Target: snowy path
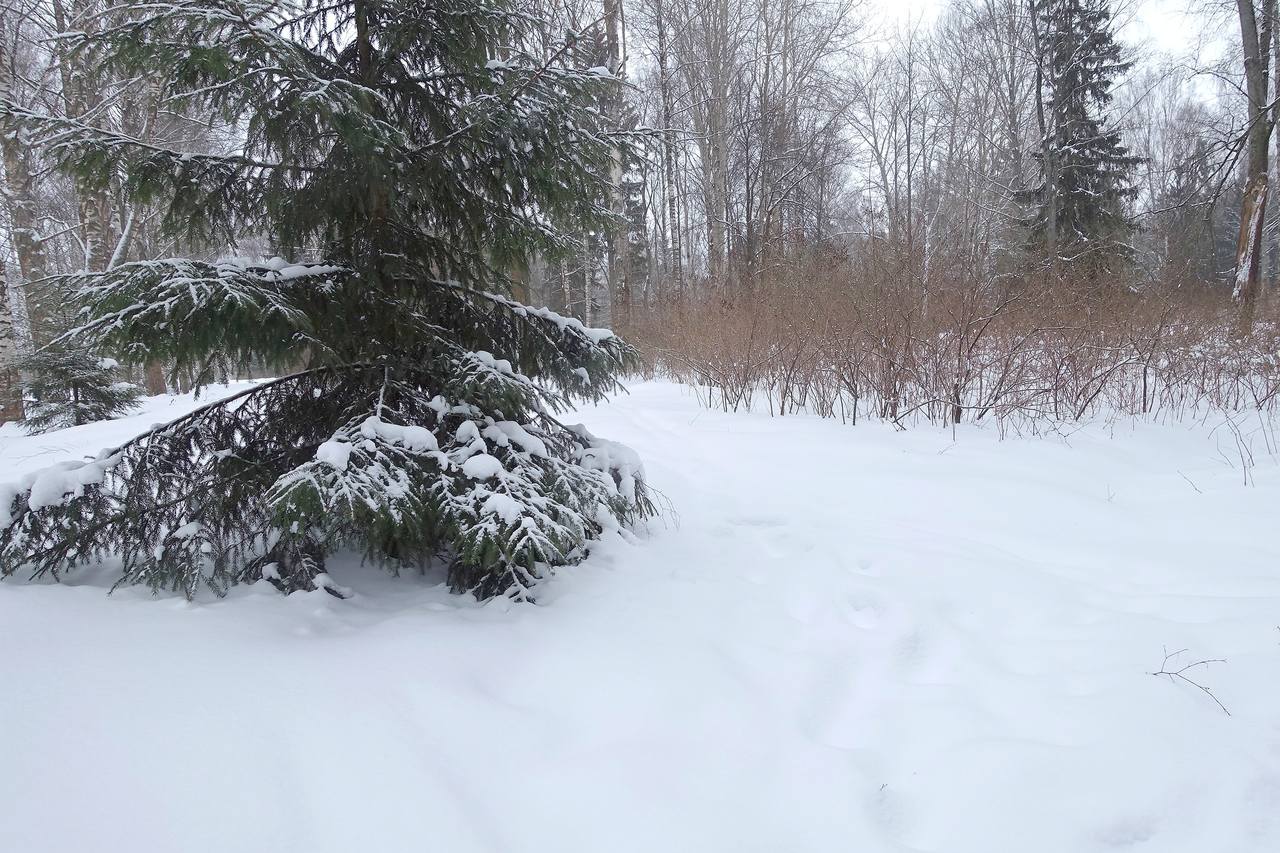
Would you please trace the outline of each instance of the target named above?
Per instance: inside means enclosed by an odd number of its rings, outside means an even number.
[[[1280,849],[1280,467],[1261,456],[1251,487],[1223,460],[1235,443],[1202,427],[1092,428],[1063,438],[998,441],[989,430],[916,431],[702,411],[680,387],[643,383],[629,397],[580,414],[592,431],[633,445],[678,513],[634,547],[615,539],[547,585],[541,606],[480,606],[446,595],[429,581],[339,565],[333,573],[357,598],[241,590],[225,601],[154,600],[134,589],[106,598],[100,577],[80,576],[73,588],[0,584],[0,852],[219,851],[825,851],[1269,853]],[[158,418],[154,414],[34,439],[0,427],[0,478],[114,441]],[[1165,647],[1227,662],[1193,672],[1232,713],[1192,686],[1151,677]]]

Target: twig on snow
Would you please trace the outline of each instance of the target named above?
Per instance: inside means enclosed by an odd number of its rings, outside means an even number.
[[[1164,648],[1164,658],[1160,670],[1149,674],[1155,676],[1168,678],[1170,682],[1180,680],[1200,690],[1210,697],[1227,716],[1231,716],[1230,712],[1208,687],[1185,675],[1188,670],[1214,663],[1225,663],[1225,659],[1204,659],[1189,663],[1176,670],[1169,669],[1170,661],[1187,652],[1187,648],[1170,653]]]

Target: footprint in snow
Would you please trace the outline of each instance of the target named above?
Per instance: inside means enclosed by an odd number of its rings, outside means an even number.
[[[883,610],[882,606],[877,600],[866,596],[856,595],[850,597],[849,602],[850,608],[847,614],[848,622],[858,628],[870,630],[878,627],[881,621]]]
[[[872,560],[865,558],[859,558],[856,563],[855,573],[861,575],[869,577],[879,577],[881,574],[880,570],[876,568]]]
[[[1126,847],[1142,844],[1154,837],[1156,824],[1150,817],[1138,816],[1129,816],[1120,818],[1109,823],[1100,829],[1097,835],[1099,841],[1106,845],[1114,847]]]
[[[917,628],[910,631],[899,640],[897,651],[899,659],[902,663],[907,664],[919,662],[926,654],[929,646],[928,640],[922,631]]]
[[[910,824],[906,800],[885,782],[873,796],[869,804],[869,810],[872,820],[892,839],[901,840]]]

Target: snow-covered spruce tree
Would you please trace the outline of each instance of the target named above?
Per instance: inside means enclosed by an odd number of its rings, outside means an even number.
[[[120,380],[118,363],[112,359],[100,357],[77,347],[60,344],[44,348],[18,361],[16,367],[20,374],[31,377],[25,388],[25,416],[23,427],[29,433],[38,434],[61,428],[86,424],[126,414],[137,407],[142,391],[139,386]]]
[[[1126,215],[1125,202],[1137,195],[1130,183],[1133,169],[1141,160],[1129,153],[1109,112],[1112,84],[1130,67],[1114,34],[1109,0],[1033,0],[1030,4],[1037,57],[1037,116],[1040,123],[1041,149],[1035,154],[1040,166],[1040,184],[1024,196],[1035,206],[1030,223],[1033,246],[1056,263],[1064,263],[1079,269],[1106,270],[1118,259],[1130,257],[1133,226]]]
[[[612,390],[632,351],[614,335],[510,300],[505,272],[531,252],[572,253],[585,224],[607,222],[608,173],[615,146],[627,144],[592,105],[615,80],[580,61],[574,34],[549,57],[526,50],[539,23],[517,0],[169,0],[138,6],[89,34],[64,36],[122,76],[153,75],[169,101],[189,115],[208,114],[244,128],[244,150],[218,157],[148,145],[79,121],[58,120],[4,105],[5,122],[20,125],[81,181],[104,184],[118,174],[136,200],[167,203],[167,227],[205,244],[264,234],[293,261],[167,259],[124,264],[106,273],[76,278],[86,317],[71,337],[141,361],[156,359],[196,372],[213,358],[292,365],[291,371],[165,424],[83,465],[47,470],[0,497],[0,568],[56,577],[73,566],[112,555],[122,559],[122,582],[193,592],[266,578],[284,590],[333,589],[324,572],[325,557],[350,547],[393,569],[443,560],[453,589],[487,596],[526,589],[551,566],[577,561],[594,535],[652,512],[633,454],[555,418],[573,400],[596,400]]]

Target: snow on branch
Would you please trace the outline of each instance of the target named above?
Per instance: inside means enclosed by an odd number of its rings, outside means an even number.
[[[255,329],[254,338],[275,341],[282,350],[313,342],[311,319],[299,300],[335,290],[347,271],[332,264],[289,264],[276,258],[261,266],[234,259],[212,263],[183,259],[164,259],[123,264],[106,273],[87,273],[69,277],[69,282],[78,289],[86,322],[66,333],[62,338],[108,342],[130,354],[148,358],[166,354],[181,364],[205,355],[220,342],[206,339],[209,324]],[[235,346],[223,343],[225,354],[233,354]]]

